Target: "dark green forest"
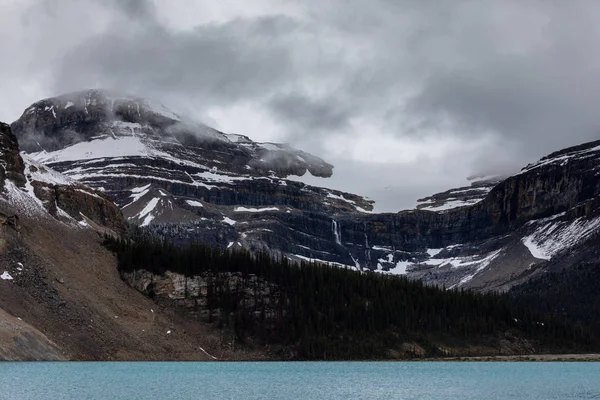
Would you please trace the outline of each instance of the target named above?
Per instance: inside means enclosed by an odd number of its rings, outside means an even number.
[[[553,273],[547,273],[540,277],[512,289],[511,294],[521,306],[530,308],[539,312],[552,315],[575,324],[581,324],[589,327],[595,332],[600,332],[600,264],[596,262],[583,262],[571,268]]]
[[[179,247],[162,240],[140,234],[130,239],[106,238],[105,244],[118,255],[118,267],[121,272],[144,270],[160,275],[168,270],[190,276],[207,276],[205,307],[210,311],[206,322],[214,323],[215,329],[229,329],[241,343],[282,348],[293,354],[293,358],[306,360],[363,359],[481,355],[493,355],[520,352],[583,352],[598,349],[598,341],[590,329],[578,324],[566,323],[557,315],[532,308],[508,295],[486,294],[460,290],[445,290],[401,277],[359,272],[341,268],[304,262],[293,262],[284,257],[277,259],[266,253],[253,254],[244,250],[230,251],[198,244]],[[257,284],[257,278],[269,285],[270,291]],[[256,301],[247,302],[246,293],[251,293]],[[232,285],[231,274],[241,277]]]

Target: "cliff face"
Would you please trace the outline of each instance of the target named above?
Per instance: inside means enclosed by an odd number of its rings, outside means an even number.
[[[548,259],[570,250],[574,243],[583,243],[596,232],[597,198],[600,188],[596,174],[600,158],[599,143],[591,143],[560,151],[524,168],[520,173],[502,180],[495,178],[479,179],[469,187],[454,189],[424,199],[418,209],[387,214],[371,214],[372,204],[360,196],[311,186],[285,179],[286,175],[310,172],[319,176],[329,176],[333,168],[323,160],[285,145],[256,143],[241,135],[224,134],[203,125],[190,122],[163,107],[145,100],[98,91],[86,91],[43,100],[29,107],[12,127],[31,158],[48,165],[76,181],[86,184],[114,200],[130,223],[149,229],[177,243],[200,241],[226,247],[243,247],[255,250],[265,249],[297,259],[328,262],[366,271],[403,275],[448,287],[473,287],[481,290],[504,289],[544,269]],[[101,207],[90,215],[104,221],[117,211]],[[51,196],[60,200],[69,197],[62,192]],[[63,207],[68,211],[81,206]]]
[[[124,283],[119,275],[114,255],[102,245],[102,239],[97,233],[117,233],[125,228],[126,224],[121,212],[104,193],[96,191],[20,154],[16,141],[7,125],[0,125],[0,175],[2,179],[0,189],[0,360],[211,360],[208,351],[224,359],[252,359],[264,356],[220,346],[230,338],[213,332],[207,325],[189,320],[162,308]]]
[[[9,125],[0,122],[0,187],[3,187],[6,180],[9,179],[14,181],[17,186],[24,186],[25,180],[23,173],[24,166],[23,161],[19,154],[19,148],[17,139],[12,132]]]
[[[69,220],[89,226],[87,219],[100,226],[117,232],[123,232],[126,228],[126,223],[119,208],[104,194],[93,190],[56,172],[51,169],[28,158],[20,155],[17,140],[8,125],[0,123],[0,181],[2,190],[9,201],[9,205],[15,208],[15,215],[23,214],[45,216],[46,212],[58,219]]]

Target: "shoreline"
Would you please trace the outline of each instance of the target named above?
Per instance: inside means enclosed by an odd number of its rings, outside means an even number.
[[[460,357],[438,358],[424,359],[419,361],[428,361],[451,362],[459,361],[470,362],[600,362],[600,354],[591,353],[593,354],[542,354],[520,355],[492,356],[474,356]]]

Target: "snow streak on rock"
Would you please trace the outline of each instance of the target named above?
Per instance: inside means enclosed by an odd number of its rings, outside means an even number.
[[[572,247],[600,230],[600,217],[589,219],[581,217],[571,221],[561,221],[557,216],[538,221],[533,224],[536,228],[534,232],[522,239],[523,243],[534,257],[543,260],[549,260],[555,255]]]

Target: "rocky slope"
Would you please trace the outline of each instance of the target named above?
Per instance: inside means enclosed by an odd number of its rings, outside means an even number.
[[[124,229],[126,223],[120,211],[105,195],[20,155],[16,140],[7,125],[0,124],[0,175],[2,179],[0,189],[0,360],[169,360],[209,360],[214,358],[206,352],[213,352],[223,358],[256,358],[262,355],[236,352],[220,345],[225,336],[156,304],[123,282],[119,275],[114,255],[102,246],[102,235],[108,233],[117,234]]]
[[[130,223],[154,228],[181,241],[199,240],[224,246],[238,245],[255,248],[264,247],[309,258],[325,257],[329,262],[339,258],[336,254],[321,254],[320,249],[331,248],[332,222],[329,215],[340,213],[362,213],[372,210],[372,203],[359,196],[311,186],[285,179],[289,174],[300,175],[307,173],[325,177],[331,175],[333,167],[317,157],[281,144],[253,142],[245,136],[222,133],[200,124],[188,121],[163,107],[146,100],[94,90],[69,94],[35,103],[12,126],[29,158],[49,166],[71,178],[107,194],[119,205]],[[315,235],[309,228],[321,223],[325,219],[328,225],[326,231]],[[307,236],[314,245],[298,239]]]
[[[586,144],[555,153],[503,180],[479,180],[470,187],[455,189],[424,199],[419,209],[390,214],[370,214],[371,204],[359,196],[286,180],[287,174],[302,174],[307,171],[320,176],[330,175],[333,168],[322,160],[284,145],[255,143],[243,136],[225,134],[186,120],[162,107],[145,100],[98,91],[84,91],[41,101],[29,107],[12,127],[30,157],[102,192],[114,199],[129,221],[178,242],[200,241],[226,247],[240,246],[255,250],[265,249],[303,260],[318,260],[367,271],[405,275],[448,287],[470,287],[482,290],[503,290],[545,270],[549,259],[555,259],[572,250],[575,244],[580,247],[598,230],[598,186],[599,143]]]

